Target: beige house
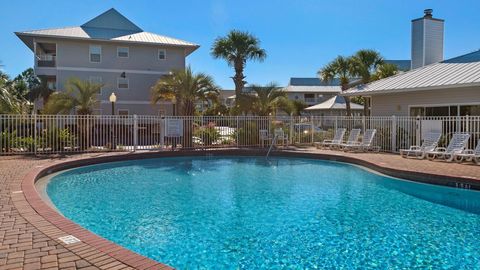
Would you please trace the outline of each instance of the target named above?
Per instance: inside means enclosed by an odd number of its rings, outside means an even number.
[[[17,32],[15,33],[34,54],[34,68],[36,75],[47,80],[51,88],[61,91],[65,89],[65,83],[69,78],[74,77],[104,84],[98,95],[101,104],[96,110],[96,114],[111,114],[111,105],[108,98],[113,92],[117,97],[115,114],[173,114],[173,104],[166,102],[151,106],[150,99],[150,88],[158,79],[174,70],[185,68],[185,58],[200,46],[193,43],[144,31],[114,9],[111,9],[80,26]]]
[[[425,66],[365,85],[361,85],[348,90],[342,95],[351,96],[363,96],[371,98],[371,115],[376,116],[458,116],[473,115],[480,116],[480,50],[468,54]]]

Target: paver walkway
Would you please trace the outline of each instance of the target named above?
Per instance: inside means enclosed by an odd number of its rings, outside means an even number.
[[[65,161],[99,156],[118,155],[118,153],[112,154],[86,154],[63,158],[41,158],[17,156],[7,157],[0,157],[0,270],[7,269],[133,269],[130,265],[124,264],[108,254],[105,250],[102,251],[83,242],[67,245],[57,239],[65,233],[54,225],[46,220],[35,211],[26,200],[22,190],[21,182],[28,172],[36,169],[40,166],[47,166],[60,160]],[[355,154],[324,150],[317,150],[313,148],[291,150],[292,152],[315,153],[341,156],[345,155],[361,159],[388,168],[416,171],[435,174],[442,174],[480,180],[480,166],[470,165],[450,164],[443,162],[437,162],[403,159],[397,155],[369,153],[365,154]],[[168,268],[161,264],[155,264],[147,259],[141,268],[162,269]]]

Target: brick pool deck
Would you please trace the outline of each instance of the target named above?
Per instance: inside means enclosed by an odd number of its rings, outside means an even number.
[[[131,153],[104,153],[84,154],[65,157],[48,157],[14,156],[0,157],[0,270],[7,269],[172,269],[165,265],[151,260],[120,247],[84,229],[59,215],[44,202],[34,188],[34,181],[38,174],[45,174],[48,166],[60,169],[64,166],[77,166],[90,159],[89,163],[112,160],[163,156],[180,153],[182,155],[190,154],[203,155],[204,151],[191,152]],[[460,164],[409,159],[403,159],[397,155],[372,153],[347,153],[309,148],[285,150],[281,155],[292,156],[304,156],[352,162],[372,168],[391,175],[408,177],[413,176],[424,182],[443,182],[450,185],[460,182],[480,186],[480,167],[472,164]],[[81,243],[65,244],[57,238],[67,235],[73,235],[80,239]],[[253,153],[248,151],[226,150],[212,153],[235,155]]]

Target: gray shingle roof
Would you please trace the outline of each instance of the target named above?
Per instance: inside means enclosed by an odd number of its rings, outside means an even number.
[[[359,85],[348,90],[343,94],[352,96],[359,95],[370,95],[384,93],[391,93],[409,91],[429,90],[473,86],[480,86],[480,50],[468,54],[453,58],[437,63],[432,64],[387,78],[364,85]]]
[[[16,32],[16,35],[28,46],[33,50],[33,37],[49,37],[73,39],[86,39],[127,43],[137,43],[161,45],[176,46],[186,47],[188,53],[192,52],[199,47],[197,44],[174,38],[144,31],[130,21],[114,9],[111,9],[89,21],[81,26],[46,29]]]

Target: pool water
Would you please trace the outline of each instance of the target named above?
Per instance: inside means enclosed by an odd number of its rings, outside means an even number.
[[[441,269],[480,269],[480,192],[470,191],[410,182],[379,175],[349,164],[308,159],[272,158],[268,161],[263,157],[185,157],[138,160],[95,165],[70,170],[54,176],[47,186],[47,193],[56,207],[67,217],[93,232],[136,252],[179,269]]]

